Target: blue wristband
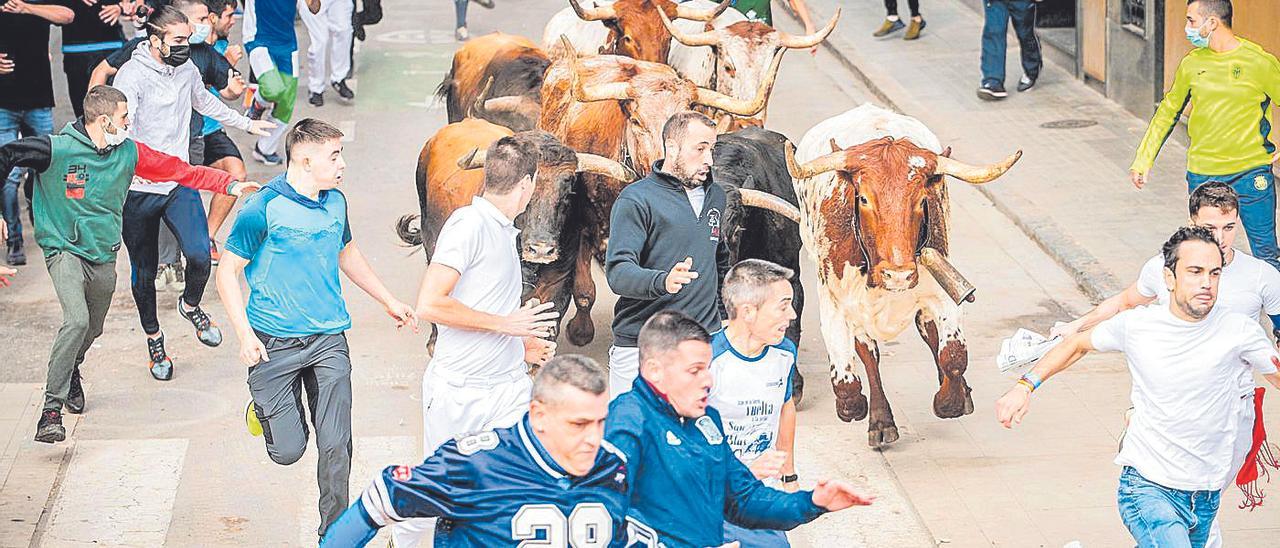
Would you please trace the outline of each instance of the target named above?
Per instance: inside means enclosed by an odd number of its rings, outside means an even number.
[[[1031,383],[1033,390],[1038,389],[1044,381],[1032,371],[1028,371],[1027,373],[1022,376],[1022,379],[1027,381],[1027,382]]]

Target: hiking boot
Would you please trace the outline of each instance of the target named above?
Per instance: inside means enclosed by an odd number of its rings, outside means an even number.
[[[1007,92],[1001,83],[985,83],[977,90],[977,94],[980,99],[987,101],[996,101],[1005,99],[1007,96]]]
[[[23,242],[21,240],[8,244],[7,249],[7,262],[12,266],[19,266],[26,265],[27,261],[23,246]]]
[[[196,329],[197,337],[205,346],[215,347],[221,344],[223,337],[221,331],[211,320],[205,312],[198,306],[193,307],[188,311],[182,298],[179,298],[177,306],[179,314],[186,319],[191,322]]]
[[[167,355],[165,351],[163,333],[155,339],[148,337],[147,343],[150,360],[149,365],[149,369],[152,375],[156,380],[165,381],[172,379],[173,373],[173,363]]]
[[[1036,82],[1036,78],[1030,77],[1026,75],[1023,75],[1019,82],[1018,86],[1016,88],[1018,92],[1024,92],[1029,90],[1035,86]]]
[[[460,27],[455,30],[455,37],[456,41],[460,42],[464,42],[469,40],[469,30],[465,27]]]
[[[65,410],[71,414],[79,414],[83,413],[85,406],[85,397],[82,385],[82,379],[78,366],[73,371],[70,383],[70,389],[68,393],[68,397],[64,404]]]
[[[211,266],[218,266],[220,259],[220,252],[216,242],[211,237],[210,242],[210,252]]]
[[[323,107],[325,103],[324,98],[322,93],[313,93],[315,92],[309,94],[308,102],[313,106],[318,107]]]
[[[277,166],[283,164],[283,160],[278,153],[267,153],[260,150],[255,143],[252,154],[254,159],[259,162],[269,166]]]
[[[873,37],[882,37],[902,29],[906,26],[901,19],[892,20],[886,19],[879,29],[873,33]]]
[[[37,430],[34,440],[38,442],[47,443],[54,443],[66,440],[66,430],[62,423],[62,416],[60,412],[56,410],[45,410],[38,421]]]
[[[349,101],[355,98],[354,92],[350,89],[345,80],[342,80],[337,82],[333,82],[331,85],[341,98]]]
[[[923,29],[927,26],[927,22],[922,19],[914,19],[913,17],[904,36],[904,40],[911,41],[919,38]]]
[[[253,400],[251,398],[246,406],[245,415],[246,426],[251,436],[258,437],[263,436],[264,430],[260,421],[257,415]]]

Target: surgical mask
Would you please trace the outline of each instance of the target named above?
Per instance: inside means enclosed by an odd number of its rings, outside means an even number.
[[[104,130],[104,139],[108,147],[117,147],[129,138],[128,129],[118,128],[111,124],[111,129],[114,133]]]
[[[1208,46],[1212,32],[1209,33],[1209,36],[1201,36],[1200,31],[1208,24],[1207,20],[1202,26],[1198,28],[1186,27],[1186,36],[1189,42],[1196,48],[1203,48]]]
[[[169,66],[177,67],[187,62],[190,57],[190,46],[185,43],[180,45],[169,45],[169,54],[166,56],[162,56],[162,60]]]
[[[188,40],[191,44],[200,43],[205,43],[212,30],[210,25],[195,23],[193,26],[193,31]]]

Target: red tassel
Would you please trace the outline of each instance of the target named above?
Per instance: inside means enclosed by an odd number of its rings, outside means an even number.
[[[1246,459],[1236,478],[1235,482],[1245,497],[1239,508],[1251,510],[1262,505],[1265,496],[1257,480],[1261,478],[1269,482],[1271,469],[1280,470],[1280,461],[1277,460],[1276,451],[1267,441],[1263,420],[1263,397],[1266,390],[1262,387],[1256,387],[1254,400],[1255,410],[1255,418],[1252,435],[1253,443]]]

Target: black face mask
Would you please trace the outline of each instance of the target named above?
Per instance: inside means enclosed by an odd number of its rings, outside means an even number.
[[[169,53],[166,57],[162,55],[162,59],[167,65],[175,67],[179,66],[187,62],[190,57],[190,46],[186,44],[180,45],[168,45]]]

